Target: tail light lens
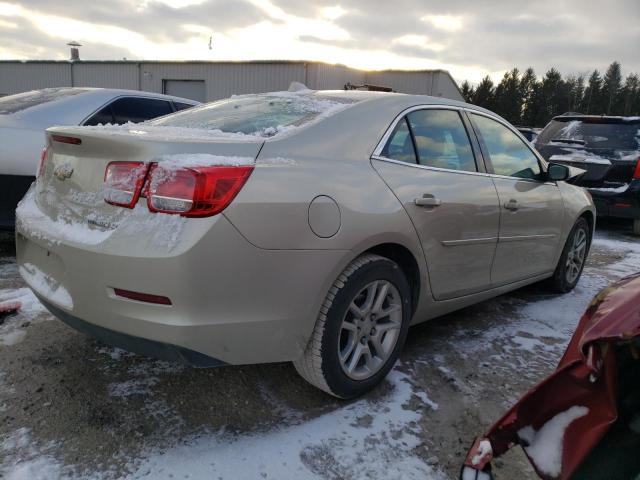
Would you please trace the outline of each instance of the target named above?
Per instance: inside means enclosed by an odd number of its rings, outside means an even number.
[[[37,178],[39,179],[43,176],[45,169],[48,152],[48,148],[46,147],[41,150],[40,160],[37,173]]]
[[[638,180],[640,180],[640,157],[637,162],[636,167],[634,173],[633,179]]]
[[[104,197],[106,202],[113,205],[129,208],[133,208],[136,204],[139,198],[149,169],[148,165],[142,162],[121,162],[110,162],[106,168],[104,180]]]
[[[253,170],[253,166],[219,166],[167,169],[158,164],[152,164],[146,190],[148,209],[153,212],[177,214],[188,217],[202,217],[215,215],[223,211],[231,202],[243,186]]]

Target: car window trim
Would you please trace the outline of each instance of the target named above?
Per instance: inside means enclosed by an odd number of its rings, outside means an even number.
[[[169,99],[151,96],[145,95],[136,95],[123,94],[113,97],[106,101],[99,107],[90,114],[83,119],[78,125],[83,126],[93,115],[97,113],[105,107],[110,105],[114,102],[122,98],[133,98],[148,99],[159,100],[168,102],[173,110],[172,114],[176,112],[172,99]],[[113,116],[113,109],[112,114]],[[114,120],[115,122],[115,115]]]
[[[511,126],[505,121],[495,116],[491,115],[472,109],[465,108],[464,111],[468,114],[474,114],[491,119],[502,125],[517,136],[522,141],[524,145],[534,156],[538,161],[542,173],[546,173],[548,169],[548,163],[530,144],[519,131]],[[532,182],[540,184],[551,184],[555,185],[558,183],[544,180],[529,179],[505,175],[496,174],[489,154],[482,145],[481,136],[478,134],[471,118],[469,118],[472,127],[478,139],[478,141],[487,165],[487,171],[492,177],[499,178],[507,178]]]
[[[476,166],[476,171],[459,170],[434,167],[428,167],[431,169],[449,172],[459,172],[476,174],[483,173],[481,170],[473,140],[468,131],[462,114],[463,108],[450,105],[438,105],[428,104],[426,105],[416,105],[405,109],[396,116],[387,129],[374,150],[371,158],[377,157],[380,160],[394,160],[380,155],[395,130],[396,126],[403,119],[407,119],[406,121],[411,135],[414,148],[414,153],[416,157],[416,166],[420,166],[427,167],[427,166],[419,164],[419,155],[412,129],[407,117],[410,113],[420,110],[447,110],[456,111],[467,134],[467,138],[472,148],[472,153],[474,157],[474,162]],[[408,165],[413,165],[406,162],[399,162]]]

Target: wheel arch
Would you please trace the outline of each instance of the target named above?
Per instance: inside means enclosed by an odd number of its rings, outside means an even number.
[[[413,253],[406,247],[398,243],[392,242],[388,242],[373,246],[362,252],[358,256],[366,254],[375,254],[389,259],[395,262],[401,269],[408,281],[411,289],[412,315],[415,313],[420,298],[421,286],[422,285],[420,267],[418,261]]]

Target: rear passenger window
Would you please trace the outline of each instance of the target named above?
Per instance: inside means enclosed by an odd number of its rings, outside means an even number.
[[[195,105],[179,102],[174,101],[173,103],[174,103],[175,110],[178,111],[184,110],[190,108],[191,108]]]
[[[410,132],[405,118],[403,118],[396,126],[381,154],[383,156],[390,159],[416,164],[416,156]]]
[[[408,122],[414,138],[419,163],[426,166],[465,171],[477,171],[475,160],[469,138],[459,113],[453,110],[424,109],[412,112],[407,115]]]
[[[479,135],[482,144],[489,155],[495,174],[536,180],[541,178],[541,168],[536,156],[515,133],[497,121],[480,115],[470,114],[473,124]]]
[[[92,126],[99,125],[114,124],[113,114],[111,110],[111,105],[106,106],[85,121],[83,125]]]
[[[115,100],[111,105],[115,123],[120,124],[131,122],[136,123],[173,113],[173,109],[169,101],[146,98],[129,98],[125,97]]]

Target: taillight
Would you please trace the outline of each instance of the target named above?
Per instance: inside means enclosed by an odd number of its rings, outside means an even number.
[[[55,135],[51,135],[51,140],[56,142],[77,145],[79,145],[83,142],[80,138],[62,135],[57,135],[53,134]]]
[[[158,164],[152,164],[150,171],[146,189],[147,203],[150,211],[163,213],[178,214],[188,217],[202,217],[214,215],[223,211],[231,202],[239,192],[253,170],[253,166],[216,166],[170,169],[165,168]]]
[[[639,158],[636,164],[636,167],[634,172],[633,179],[638,180],[640,180],[640,158]]]
[[[41,178],[44,173],[45,169],[47,156],[48,152],[48,148],[44,147],[41,152],[40,156],[40,160],[38,168],[37,175],[36,175],[38,179]]]
[[[107,203],[128,208],[133,208],[136,204],[140,196],[148,170],[148,165],[142,162],[138,162],[117,161],[115,162],[110,162],[106,168],[104,180],[104,198]]]

